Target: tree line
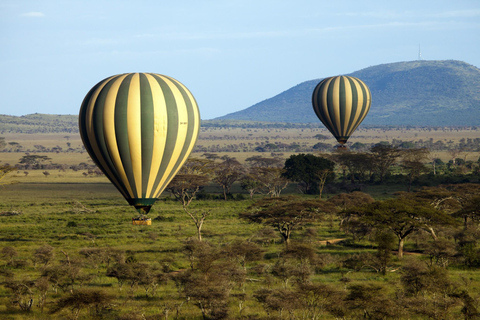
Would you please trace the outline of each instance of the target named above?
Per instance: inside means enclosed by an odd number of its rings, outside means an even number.
[[[304,141],[299,143],[295,141],[288,143],[277,141],[270,142],[268,138],[263,141],[253,141],[259,138],[253,138],[243,137],[247,142],[204,145],[200,140],[195,147],[194,152],[259,152],[268,153],[291,152],[327,152],[334,149],[334,145],[324,142],[318,142],[312,145]],[[460,153],[463,152],[476,152],[480,151],[480,138],[472,138],[462,139],[457,143],[451,141],[446,141],[438,140],[434,142],[432,138],[427,140],[420,139],[416,141],[404,141],[400,139],[393,139],[391,144],[402,149],[426,148],[432,151],[448,151]],[[353,151],[367,151],[376,144],[374,143],[369,144],[367,143],[355,142],[348,148]],[[233,137],[229,140],[235,140],[240,139],[237,137]],[[319,134],[313,137],[324,136]],[[389,144],[391,143],[385,141],[384,144]],[[224,136],[221,140],[226,140]],[[324,137],[319,140],[325,140]],[[247,141],[252,140],[252,142]]]
[[[286,161],[274,152],[273,157],[258,155],[247,158],[243,165],[235,157],[225,156],[220,157],[215,153],[205,153],[199,158],[191,158],[178,174],[168,189],[175,195],[178,191],[175,184],[179,183],[183,192],[195,190],[195,197],[200,195],[205,186],[213,183],[222,187],[224,199],[230,198],[232,186],[237,184],[252,197],[256,194],[265,194],[277,197],[291,183],[296,183],[300,192],[306,194],[321,194],[324,190],[334,193],[339,190],[361,189],[368,185],[386,183],[405,184],[409,190],[414,186],[431,185],[461,181],[478,182],[480,171],[480,159],[476,161],[468,160],[459,157],[459,152],[451,151],[452,160],[445,162],[431,154],[428,148],[410,148],[406,149],[387,143],[379,143],[372,146],[368,151],[338,150],[332,153],[316,155],[305,153],[291,155]],[[94,164],[80,163],[76,165],[68,165],[52,163],[51,158],[45,155],[27,154],[20,158],[18,163],[13,166],[3,163],[4,168],[11,167],[17,170],[63,170],[86,171],[88,175],[102,173]]]

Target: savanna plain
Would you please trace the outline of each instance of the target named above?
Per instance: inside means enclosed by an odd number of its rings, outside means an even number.
[[[403,127],[359,128],[351,138],[347,150],[339,151],[329,133],[317,125],[289,125],[262,123],[208,122],[202,128],[196,147],[187,165],[149,212],[152,225],[132,225],[137,213],[94,165],[85,151],[77,131],[16,130],[11,127],[0,128],[0,227],[0,319],[480,319],[480,129],[473,127]]]

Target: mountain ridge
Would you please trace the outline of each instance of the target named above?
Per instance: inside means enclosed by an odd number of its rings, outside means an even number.
[[[465,62],[454,60],[417,60],[413,61],[389,63],[372,66],[347,74],[358,78],[366,83],[372,93],[372,105],[369,113],[362,124],[372,125],[416,125],[439,126],[480,125],[480,69]],[[315,114],[311,105],[311,95],[315,87],[323,78],[303,82],[273,97],[264,100],[246,109],[219,117],[213,120],[240,120],[306,123],[319,121]]]

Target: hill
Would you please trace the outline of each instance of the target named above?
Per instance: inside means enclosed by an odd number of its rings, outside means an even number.
[[[419,61],[402,62],[373,66],[348,74],[362,79],[369,87],[372,93],[372,104],[370,112],[362,124],[370,125],[393,125],[458,126],[475,126],[480,125],[480,69],[464,62],[451,60],[445,61]],[[258,103],[246,109],[217,118],[223,120],[244,120],[305,123],[319,122],[311,106],[311,96],[315,87],[321,79],[316,79],[301,83],[271,98]]]
[[[0,115],[0,134],[9,133],[25,133],[29,134],[36,133],[78,133],[78,115],[55,115],[34,113],[34,114],[20,116]]]

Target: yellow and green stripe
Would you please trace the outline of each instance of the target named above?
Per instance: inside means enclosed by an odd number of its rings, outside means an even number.
[[[188,89],[178,81],[168,76],[150,73],[130,73],[110,77],[97,84],[86,96],[81,106],[79,120],[80,133],[86,149],[94,161],[127,200],[131,204],[138,208],[144,208],[147,212],[187,159],[195,144],[200,127],[200,115],[196,101]]]
[[[371,102],[371,94],[369,89],[366,84],[357,78],[349,76],[337,76],[323,79],[316,87],[312,96],[312,103],[315,113],[328,130],[332,133],[339,143],[344,144],[366,116],[370,108]]]

